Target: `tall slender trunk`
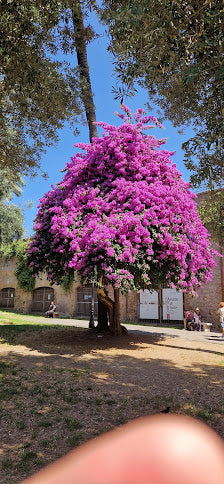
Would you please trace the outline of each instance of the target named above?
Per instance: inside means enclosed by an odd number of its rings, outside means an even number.
[[[80,74],[81,87],[82,91],[82,99],[84,106],[89,129],[89,138],[91,143],[93,137],[98,137],[97,129],[95,124],[96,120],[95,106],[93,100],[93,95],[89,70],[87,55],[85,29],[83,19],[82,9],[80,0],[71,0],[71,8],[75,37],[75,46]],[[108,315],[109,317],[110,328],[113,334],[121,334],[122,330],[120,323],[119,289],[114,291],[115,299],[114,301],[110,299],[103,289],[98,288],[97,292],[98,302],[98,323],[97,330],[104,330],[108,329]]]
[[[83,15],[80,2],[81,1],[77,0],[71,2],[71,7],[75,36],[75,45],[77,57],[78,64],[80,72],[81,87],[82,93],[82,100],[85,108],[86,116],[89,128],[89,137],[91,142],[93,137],[97,137],[98,135],[96,126],[94,123],[96,120],[95,108],[93,100],[93,94],[91,84],[88,61],[87,57],[86,40],[85,29],[83,19]]]
[[[89,129],[89,138],[91,143],[93,137],[98,137],[97,129],[95,124],[96,118],[95,106],[93,100],[93,95],[90,76],[87,55],[86,41],[85,30],[81,5],[79,0],[72,0],[71,5],[72,16],[75,36],[75,45],[77,57],[77,60],[80,72],[80,77],[82,93],[82,99],[84,106]],[[97,294],[98,300],[98,329],[101,330],[108,328],[108,324],[107,309],[102,297]]]

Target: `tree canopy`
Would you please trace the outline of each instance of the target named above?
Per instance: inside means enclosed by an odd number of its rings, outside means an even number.
[[[161,107],[163,114],[177,126],[193,123],[195,135],[184,144],[186,166],[193,170],[192,181],[198,187],[202,182],[217,184],[223,183],[224,172],[223,167],[223,141],[224,137],[223,122],[224,109],[223,98],[224,89],[223,42],[224,23],[223,18],[223,2],[219,0],[191,0],[186,1],[174,0],[151,1],[139,0],[111,0],[103,2],[103,8],[101,12],[102,19],[109,26],[110,48],[115,57],[115,69],[120,83],[132,85],[135,81],[148,90],[150,99]]]
[[[0,202],[0,246],[8,244],[12,242],[16,239],[20,239],[23,234],[23,214],[22,209],[18,206],[14,204],[7,204],[3,202]]]
[[[7,167],[0,169],[0,201],[4,201],[5,199],[8,201],[12,200],[13,195],[20,196],[22,193],[25,183],[24,179],[22,178],[20,174],[15,171],[13,171]]]
[[[64,49],[62,24],[65,31],[66,25],[66,19],[65,12],[68,6],[66,2],[38,0],[39,2],[23,0],[19,2],[15,0],[6,1],[0,0],[0,101],[0,167],[8,166],[23,173],[34,169],[39,166],[41,154],[44,148],[58,140],[58,131],[66,121],[74,123],[83,111],[81,100],[81,91],[78,72],[76,68],[72,68],[64,62],[55,59],[56,54]],[[74,49],[73,35],[70,35],[70,42]],[[61,21],[61,38],[59,37],[58,28]]]
[[[25,184],[23,180],[20,175],[14,172],[7,168],[3,168],[5,169],[0,169],[0,247],[8,244],[12,242],[21,238],[23,234],[23,212],[21,208],[15,204],[9,203],[13,196],[14,195],[20,196],[22,192],[23,188]]]
[[[87,153],[77,153],[67,165],[65,177],[41,199],[34,229],[35,233],[30,246],[28,260],[33,269],[34,275],[46,270],[50,281],[60,283],[65,274],[69,275],[77,273],[82,282],[91,281],[97,271],[98,283],[103,283],[107,290],[107,283],[124,292],[146,288],[155,289],[162,283],[175,288],[194,293],[198,287],[211,278],[214,264],[213,255],[208,233],[199,219],[195,197],[190,191],[189,184],[183,181],[176,167],[170,160],[171,152],[159,148],[165,141],[154,136],[144,134],[144,129],[162,125],[152,116],[147,116],[142,109],[137,110],[132,125],[132,116],[128,108],[123,105],[125,113],[118,115],[124,120],[124,124],[117,127],[102,122],[96,123],[104,128],[104,135],[99,138],[94,138],[91,144],[76,144]]]
[[[204,199],[200,203],[199,208],[199,212],[202,220],[204,224],[212,235],[213,239],[223,246],[224,236],[224,195],[223,190],[217,190],[204,193]]]
[[[223,6],[221,0],[186,1],[174,0],[151,1],[139,0],[112,0],[100,2],[98,6],[94,0],[70,0],[6,1],[0,0],[0,29],[1,33],[0,48],[0,108],[1,112],[0,133],[0,166],[8,165],[23,172],[33,169],[39,165],[41,154],[44,148],[58,139],[58,131],[67,120],[73,124],[85,110],[90,132],[90,139],[97,134],[94,127],[95,114],[85,45],[95,36],[92,26],[84,24],[83,20],[93,8],[108,27],[110,47],[115,59],[115,70],[123,88],[118,90],[121,94],[134,86],[135,81],[148,90],[150,99],[161,107],[163,115],[171,120],[176,127],[192,123],[195,131],[194,136],[184,144],[186,166],[193,171],[192,181],[196,187],[203,183],[218,185],[223,184],[223,91]],[[58,54],[66,54],[77,54],[77,68],[58,60]]]

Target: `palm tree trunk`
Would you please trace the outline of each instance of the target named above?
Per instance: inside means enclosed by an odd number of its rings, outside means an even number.
[[[82,100],[85,108],[86,116],[89,128],[89,137],[91,142],[93,137],[97,137],[98,135],[96,125],[94,124],[96,120],[95,108],[93,100],[93,94],[91,84],[88,61],[87,57],[86,40],[85,30],[82,11],[80,1],[76,0],[71,2],[71,7],[73,23],[74,27],[75,39],[75,45],[77,57],[78,64],[80,72],[80,76],[82,95]]]
[[[82,93],[82,99],[84,106],[89,129],[89,138],[91,143],[93,137],[98,137],[97,129],[95,124],[96,118],[95,106],[93,100],[93,95],[89,70],[87,55],[85,30],[81,5],[79,0],[71,0],[71,7],[75,38],[75,45],[77,57],[77,60],[80,72],[80,77]],[[101,331],[108,329],[108,309],[105,303],[105,299],[99,290],[97,291],[98,303],[98,324],[97,329]]]
[[[95,106],[93,100],[93,96],[87,56],[85,27],[84,26],[82,9],[80,0],[71,0],[71,7],[75,38],[75,46],[80,74],[81,87],[82,91],[82,99],[85,109],[86,116],[89,128],[89,138],[91,143],[93,137],[98,137],[97,129],[95,124],[96,120]],[[110,328],[113,334],[117,335],[121,334],[122,330],[120,323],[120,314],[119,289],[115,289],[114,293],[115,297],[115,300],[110,299],[103,289],[98,288],[97,292],[98,302],[98,324],[97,329],[101,331],[104,330],[108,330],[108,315],[109,319]]]

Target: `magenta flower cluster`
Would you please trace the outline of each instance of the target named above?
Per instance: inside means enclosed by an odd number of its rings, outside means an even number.
[[[119,114],[125,123],[117,127],[101,122],[97,124],[105,129],[102,137],[93,139],[92,144],[78,144],[74,145],[86,151],[77,153],[66,166],[66,172],[62,181],[41,198],[35,226],[35,233],[29,248],[29,261],[33,268],[34,275],[46,269],[50,281],[60,283],[64,275],[75,273],[84,281],[90,281],[96,266],[98,274],[103,274],[106,282],[124,291],[148,288],[157,288],[160,283],[189,292],[195,293],[196,289],[211,278],[214,260],[208,232],[199,219],[195,195],[191,193],[189,184],[184,182],[175,164],[171,164],[170,157],[173,153],[160,148],[165,141],[144,133],[144,129],[162,125],[152,116],[147,116],[142,109],[138,109],[132,118],[130,110],[123,105],[124,114]]]

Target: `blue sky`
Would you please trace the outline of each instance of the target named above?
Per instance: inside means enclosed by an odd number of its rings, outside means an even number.
[[[73,144],[80,141],[88,142],[88,126],[77,126],[80,132],[79,136],[74,137],[73,130],[66,125],[60,132],[60,140],[57,146],[48,149],[46,153],[42,157],[41,166],[42,170],[48,172],[48,179],[43,179],[41,175],[33,179],[27,178],[26,185],[22,197],[12,200],[23,207],[24,211],[24,222],[25,236],[32,235],[33,221],[37,212],[37,206],[40,198],[50,189],[51,185],[55,185],[64,176],[60,172],[77,150]],[[115,101],[111,91],[112,85],[116,85],[116,81],[113,75],[113,59],[106,49],[108,39],[104,34],[104,29],[95,23],[96,29],[102,35],[91,43],[88,47],[88,58],[95,105],[97,121],[105,121],[109,123],[118,125],[120,122],[119,118],[113,113],[120,110],[119,101]],[[188,127],[183,135],[179,134],[177,128],[174,128],[170,122],[166,121],[163,123],[165,130],[157,128],[152,132],[159,138],[168,138],[166,145],[162,148],[177,152],[172,158],[172,160],[183,175],[184,180],[189,181],[190,174],[184,166],[183,161],[184,154],[181,148],[182,143],[192,135],[192,130]],[[134,112],[139,107],[144,108],[148,99],[146,91],[140,89],[133,98],[124,99],[125,104]],[[28,201],[33,201],[33,209],[27,209],[26,207]],[[76,65],[76,56],[72,57],[73,65]],[[148,113],[156,116],[156,107],[152,112]]]

